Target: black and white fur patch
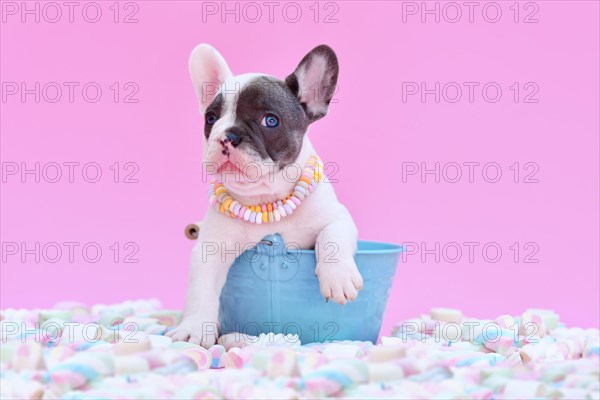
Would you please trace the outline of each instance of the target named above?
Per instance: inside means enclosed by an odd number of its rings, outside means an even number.
[[[327,112],[336,87],[339,68],[337,58],[332,49],[324,45],[315,48],[304,57],[293,73],[283,80],[268,75],[254,74],[246,74],[229,77],[220,83],[220,88],[204,109],[205,119],[211,118],[212,124],[205,122],[204,133],[207,141],[218,141],[223,148],[220,152],[228,157],[232,151],[246,152],[258,157],[264,161],[273,161],[280,169],[296,160],[301,150],[303,139],[309,124],[323,117]],[[227,76],[228,67],[220,59],[216,59],[215,66],[212,70],[214,76]],[[268,127],[260,123],[266,115],[274,115],[278,120],[278,126]],[[203,100],[207,96],[202,92],[200,83],[194,82]],[[227,68],[227,71],[220,72],[218,68]],[[210,64],[205,70],[211,71]]]

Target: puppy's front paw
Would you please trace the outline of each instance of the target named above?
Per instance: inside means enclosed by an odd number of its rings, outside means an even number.
[[[207,322],[207,319],[203,318],[200,316],[186,316],[182,321],[175,329],[168,331],[165,335],[170,337],[175,341],[188,341],[191,343],[197,344],[207,348],[216,343],[218,338],[218,324],[215,322]]]
[[[319,278],[321,294],[328,300],[332,299],[339,304],[344,304],[348,301],[354,301],[358,295],[358,291],[363,288],[363,280],[354,261],[354,260],[346,262],[324,263],[317,265],[316,274]]]

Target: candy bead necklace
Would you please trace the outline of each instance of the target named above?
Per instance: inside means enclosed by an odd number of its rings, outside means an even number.
[[[312,155],[307,161],[300,178],[297,182],[291,194],[284,198],[276,201],[257,205],[242,205],[230,195],[222,182],[216,180],[212,182],[209,191],[209,202],[211,206],[216,206],[222,214],[235,218],[241,219],[248,222],[257,224],[279,222],[282,218],[291,215],[294,211],[314,190],[323,177],[323,166],[322,162],[318,156]]]

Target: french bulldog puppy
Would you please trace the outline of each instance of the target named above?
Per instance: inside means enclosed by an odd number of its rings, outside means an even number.
[[[249,73],[234,76],[220,53],[210,45],[201,44],[192,51],[189,66],[191,78],[199,103],[200,112],[204,119],[204,164],[224,185],[231,197],[243,205],[256,205],[283,199],[293,191],[301,170],[309,158],[316,153],[307,136],[309,125],[325,116],[336,87],[339,69],[336,55],[330,47],[322,44],[306,54],[294,71],[283,80],[265,74]],[[354,260],[357,241],[357,229],[347,209],[339,203],[330,183],[324,178],[290,215],[277,222],[257,224],[222,214],[216,206],[210,206],[203,220],[192,255],[189,276],[189,286],[183,318],[179,326],[166,334],[176,341],[187,341],[208,347],[217,341],[219,298],[230,267],[240,253],[252,247],[267,235],[279,232],[286,243],[293,243],[294,248],[315,249],[317,254],[316,274],[322,295],[340,304],[355,300],[364,283]],[[248,172],[252,164],[252,179]]]

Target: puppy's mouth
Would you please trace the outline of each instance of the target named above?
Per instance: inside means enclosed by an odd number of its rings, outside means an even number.
[[[230,173],[235,174],[239,174],[241,177],[243,174],[242,168],[239,163],[233,162],[229,160],[226,160],[226,161],[222,163],[220,167],[217,169],[217,173],[221,175],[224,174]]]
[[[217,169],[215,175],[217,179],[233,188],[246,188],[250,185],[253,185],[259,182],[263,176],[258,164],[252,162],[248,163],[243,163],[230,158],[223,161],[221,165]]]

